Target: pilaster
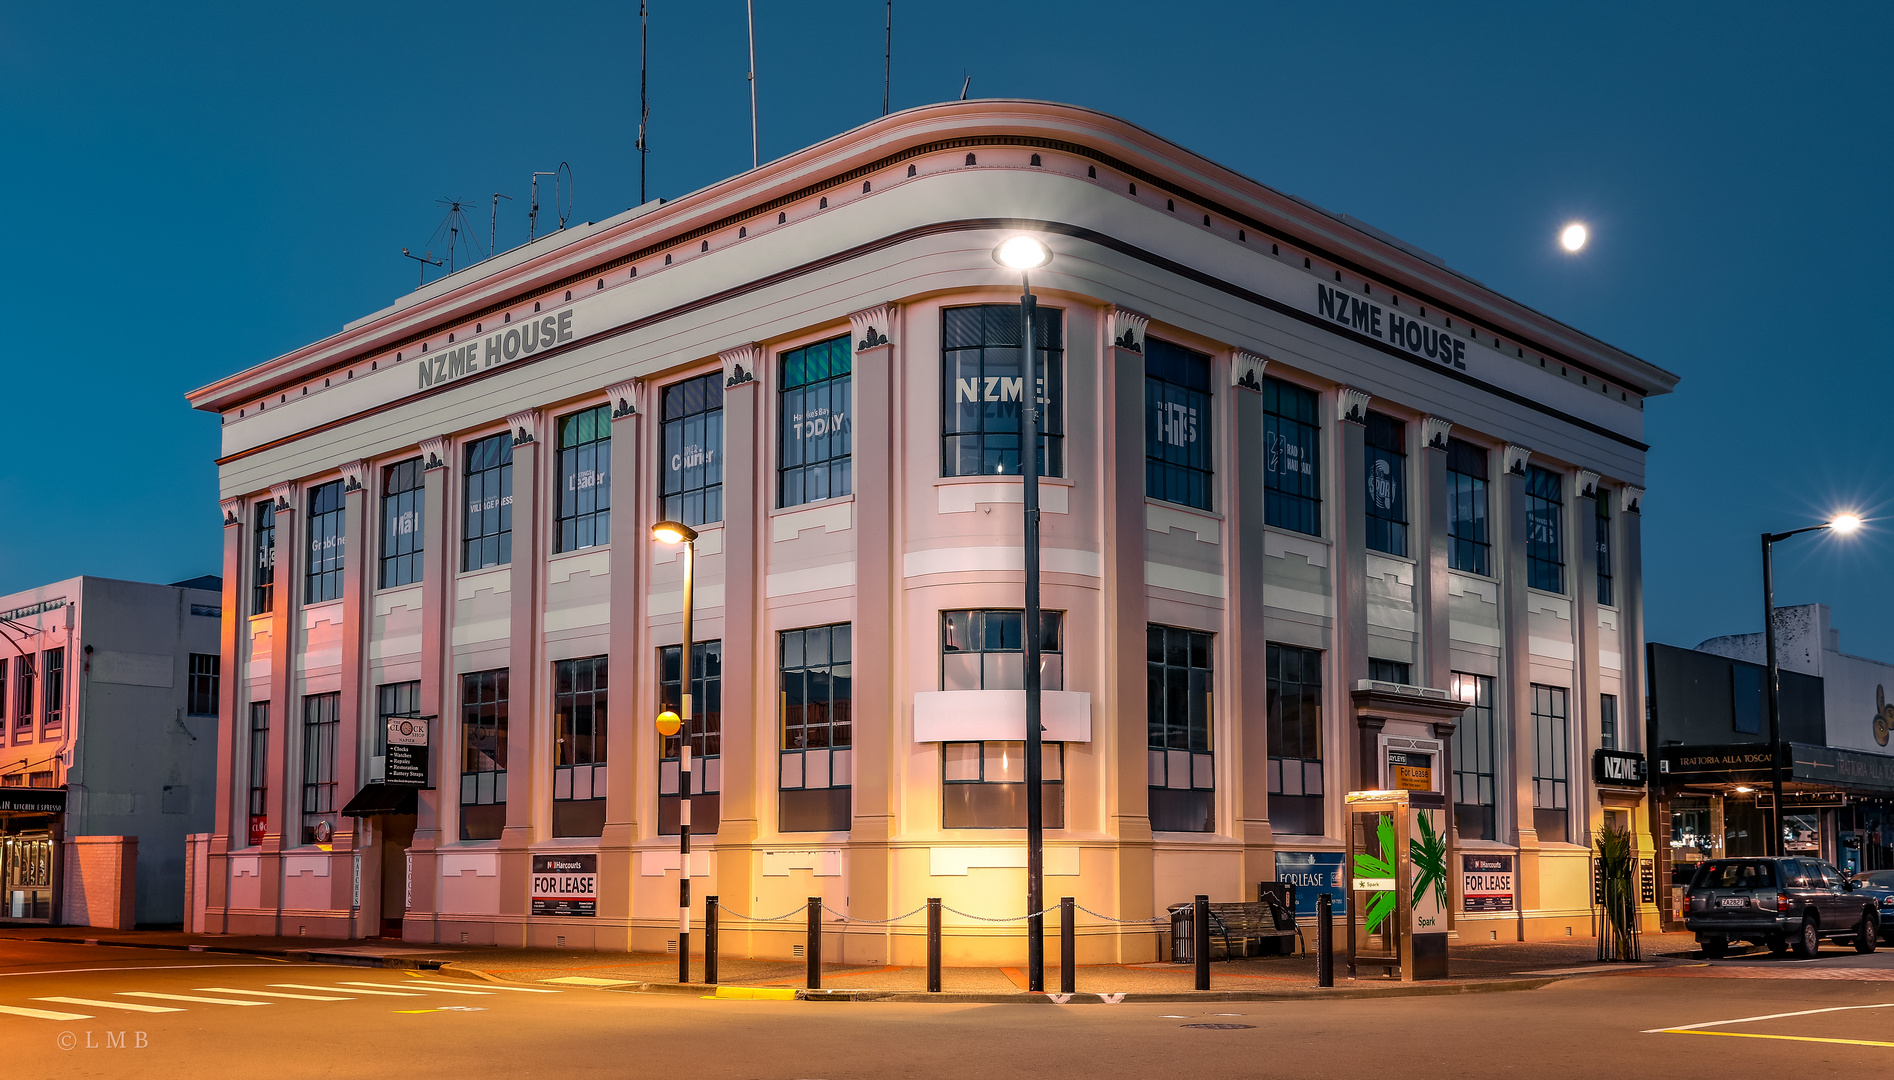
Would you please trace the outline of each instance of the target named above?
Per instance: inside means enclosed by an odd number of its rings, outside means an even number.
[[[631,950],[631,930],[605,926],[604,919],[628,921],[635,916],[634,846],[640,838],[638,811],[642,788],[653,778],[640,749],[652,729],[634,682],[646,642],[641,632],[646,563],[653,543],[645,528],[638,488],[642,475],[642,384],[629,380],[607,390],[611,411],[611,470],[615,489],[613,542],[609,554],[609,596],[608,669],[614,680],[607,727],[606,818],[599,842],[600,907],[601,925],[597,946],[602,950]],[[528,901],[522,894],[520,912]]]
[[[247,525],[249,501],[239,498],[222,501],[222,616],[220,622],[220,650],[223,675],[219,688],[218,711],[220,717],[216,760],[215,809],[208,855],[205,930],[215,927],[228,933],[228,857],[234,832],[247,846],[247,812],[248,778],[236,768],[238,742],[248,732],[241,628],[247,628],[246,607],[241,601],[247,596],[246,556],[250,531]]]
[[[451,799],[454,814],[458,812],[458,771],[447,774],[452,760],[443,751],[444,732],[453,726],[456,692],[447,642],[454,585],[448,551],[452,538],[448,528],[450,494],[454,480],[451,441],[443,436],[423,440],[423,539],[421,590],[421,671],[418,707],[422,716],[432,716],[428,752],[432,786],[417,793],[416,827],[408,853],[413,892],[402,922],[403,940],[438,943],[439,879],[437,847],[455,838],[444,831],[456,823],[443,812]]]
[[[1510,795],[1501,799],[1502,833],[1519,847],[1519,906],[1522,916],[1540,906],[1536,855],[1539,844],[1534,822],[1532,780],[1534,761],[1527,580],[1526,466],[1531,451],[1515,444],[1503,449],[1504,471],[1499,482],[1488,487],[1500,505],[1493,508],[1496,569],[1500,571],[1503,647],[1501,684],[1496,692],[1496,704],[1502,711],[1498,721],[1507,741],[1513,784],[1499,788]],[[1511,832],[1505,832],[1505,817],[1511,819]]]
[[[1145,659],[1148,604],[1145,581],[1144,374],[1143,346],[1146,317],[1116,306],[1106,311],[1107,340],[1103,343],[1101,440],[1104,454],[1104,601],[1102,705],[1094,715],[1110,719],[1094,728],[1098,756],[1112,770],[1107,798],[1108,829],[1118,839],[1117,910],[1122,919],[1148,918],[1154,914],[1154,847],[1149,815],[1147,701]],[[1120,962],[1145,961],[1142,940],[1119,938]]]
[[[260,908],[276,911],[269,933],[281,935],[282,866],[281,849],[297,845],[300,826],[300,784],[291,785],[289,745],[301,735],[300,718],[295,712],[296,690],[295,662],[303,635],[301,620],[307,541],[300,501],[305,497],[298,484],[284,483],[270,489],[276,504],[274,515],[275,573],[272,593],[270,703],[270,736],[266,754],[266,814],[268,819],[259,862],[261,885]]]
[[[1418,674],[1426,687],[1449,688],[1452,666],[1449,585],[1447,446],[1452,424],[1439,418],[1425,417],[1421,424],[1421,449],[1416,465],[1417,497],[1412,504],[1419,508],[1414,525],[1416,536],[1418,613],[1421,629]],[[1451,778],[1451,763],[1446,774]]]
[[[372,708],[364,708],[370,690],[366,686],[366,609],[376,581],[371,571],[376,562],[374,547],[367,541],[372,508],[372,473],[367,462],[353,460],[340,468],[344,481],[344,561],[342,591],[341,664],[335,765],[337,810],[355,794],[362,782],[363,740]],[[329,872],[331,908],[350,913],[351,936],[370,936],[379,932],[357,925],[351,907],[353,890],[352,859],[359,848],[360,820],[338,815]]]
[[[1261,382],[1268,360],[1240,349],[1233,353],[1229,413],[1233,459],[1226,466],[1230,475],[1229,552],[1233,607],[1228,616],[1230,637],[1217,662],[1227,666],[1234,710],[1224,710],[1230,719],[1221,726],[1231,743],[1230,759],[1236,767],[1225,770],[1233,789],[1228,800],[1244,854],[1243,883],[1277,879],[1267,791],[1268,762],[1266,657],[1267,647],[1265,568],[1267,564],[1264,498],[1265,431]]]
[[[889,845],[895,829],[895,794],[892,780],[906,754],[903,711],[896,699],[892,659],[897,638],[900,574],[895,546],[895,468],[901,459],[896,384],[901,336],[892,304],[851,314],[853,346],[852,377],[853,408],[852,465],[856,521],[856,616],[852,634],[855,712],[848,883],[851,912],[863,918],[886,918],[892,913],[892,855]],[[887,937],[863,938],[857,947],[886,947]],[[777,788],[773,758],[766,790]]]
[[[551,769],[537,731],[546,723],[541,698],[549,696],[537,636],[542,570],[550,528],[545,503],[539,436],[542,426],[538,412],[530,410],[509,415],[508,423],[513,435],[513,466],[512,557],[509,600],[509,703],[505,823],[499,843],[500,913],[495,926],[495,945],[518,947],[527,945],[527,919],[530,908],[530,845],[547,832],[547,814],[538,808],[550,798]],[[608,767],[608,793],[618,771]]]
[[[1601,745],[1601,675],[1599,657],[1599,611],[1597,581],[1596,511],[1598,498],[1609,496],[1599,490],[1599,474],[1580,470],[1566,482],[1573,483],[1578,497],[1571,500],[1573,524],[1567,549],[1576,556],[1569,560],[1574,569],[1571,592],[1577,662],[1574,666],[1575,684],[1570,705],[1572,754],[1569,767],[1571,797],[1569,819],[1570,840],[1590,845],[1590,832],[1601,823],[1599,799],[1590,779],[1591,750]]]
[[[1331,669],[1332,681],[1324,691],[1333,718],[1327,726],[1333,732],[1338,721],[1346,727],[1346,738],[1337,740],[1336,749],[1345,757],[1340,774],[1342,791],[1379,787],[1370,730],[1356,717],[1351,694],[1357,683],[1369,674],[1366,599],[1366,504],[1365,421],[1370,395],[1349,386],[1338,387],[1334,395],[1336,430],[1333,436],[1337,471],[1330,490],[1335,491],[1333,581],[1336,612]],[[1325,802],[1325,813],[1331,836],[1345,824],[1345,804],[1336,791]],[[1336,769],[1328,770],[1331,782],[1337,777]]]
[[[724,586],[723,674],[724,715],[721,754],[720,820],[715,838],[717,879],[740,894],[752,877],[752,846],[759,829],[759,794],[776,790],[775,751],[777,743],[775,710],[760,705],[773,698],[775,655],[762,624],[760,576],[765,549],[766,509],[771,492],[764,476],[768,397],[758,376],[767,357],[761,345],[749,344],[722,353],[725,373],[723,582]],[[876,891],[867,881],[862,888],[851,888],[852,911],[868,918],[882,917],[871,907]]]

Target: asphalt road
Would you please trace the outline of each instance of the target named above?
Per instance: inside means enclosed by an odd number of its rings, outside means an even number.
[[[225,956],[11,941],[0,944],[0,1076],[20,1078],[261,1076],[265,1077],[484,1078],[861,1078],[1164,1077],[1715,1077],[1809,1075],[1814,1070],[1894,1067],[1894,981],[1868,981],[1888,968],[1863,969],[1851,951],[1797,967],[1732,964],[1564,981],[1536,991],[1396,999],[1194,1004],[950,1005],[703,1000],[570,988],[537,992],[392,970],[289,963]]]

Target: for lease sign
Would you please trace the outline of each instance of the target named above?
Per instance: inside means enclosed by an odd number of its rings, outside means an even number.
[[[1505,912],[1514,910],[1514,855],[1463,855],[1463,911],[1470,913],[1479,912]]]
[[[532,915],[537,916],[562,916],[595,917],[597,898],[597,855],[593,854],[534,855],[532,861]]]

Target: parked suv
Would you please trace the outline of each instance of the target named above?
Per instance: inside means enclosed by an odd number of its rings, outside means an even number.
[[[1802,958],[1815,956],[1822,938],[1851,940],[1857,952],[1870,953],[1876,949],[1879,928],[1877,899],[1825,861],[1803,857],[1754,857],[1713,859],[1700,865],[1688,889],[1686,922],[1707,957],[1723,956],[1733,940],[1766,945],[1772,953],[1781,954],[1792,950]]]

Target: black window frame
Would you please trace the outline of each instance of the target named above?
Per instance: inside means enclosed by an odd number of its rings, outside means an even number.
[[[608,654],[552,661],[553,744],[552,749],[553,783],[551,788],[554,837],[600,836],[603,829],[609,724],[609,659]],[[576,794],[581,789],[588,793],[582,798]]]
[[[64,646],[46,650],[42,654],[41,680],[42,708],[42,726],[48,729],[60,727],[63,722],[63,711],[65,683]]]
[[[660,392],[659,502],[661,519],[681,522],[693,528],[723,522],[724,420],[724,387],[721,369],[665,385]],[[685,453],[694,446],[702,457]]]
[[[1570,717],[1568,688],[1532,683],[1533,765],[1532,782],[1534,827],[1542,841],[1550,837],[1561,842],[1570,842]]]
[[[1526,557],[1528,585],[1532,588],[1563,595],[1565,591],[1565,554],[1563,546],[1564,478],[1560,472],[1529,464],[1525,475]]]
[[[1455,729],[1452,741],[1455,826],[1460,839],[1497,840],[1497,802],[1498,752],[1494,677],[1456,671],[1451,674],[1454,699],[1468,705]]]
[[[1025,397],[1025,376],[1021,373],[1018,305],[987,304],[949,307],[942,310],[941,397],[941,477],[1022,475],[1019,404]],[[1033,325],[1034,385],[1043,389],[1037,457],[1041,476],[1063,478],[1066,474],[1065,452],[1063,308],[1037,306]],[[962,412],[963,399],[971,407]],[[961,376],[972,374],[971,384]],[[1018,397],[1006,396],[1016,389]]]
[[[215,717],[219,714],[219,703],[221,654],[189,653],[187,663],[187,715]]]
[[[499,839],[505,824],[507,793],[507,735],[510,688],[510,668],[502,668],[463,673],[460,678],[461,738],[459,836],[462,841]]]
[[[1619,730],[1618,699],[1616,695],[1600,693],[1600,745],[1602,749],[1613,750],[1619,749]]]
[[[1364,474],[1362,478],[1365,513],[1365,545],[1370,550],[1403,558],[1408,556],[1409,508],[1407,468],[1407,422],[1380,412],[1367,411],[1364,422]]]
[[[21,656],[15,667],[13,710],[14,714],[14,726],[17,731],[33,728],[35,715],[34,702],[36,685],[35,672],[31,652]]]
[[[273,498],[255,504],[253,513],[254,533],[251,551],[252,556],[251,615],[270,614],[273,609],[274,587],[275,525],[276,506]]]
[[[722,640],[693,641],[691,670],[692,706],[688,729],[692,750],[692,834],[715,833],[720,825]],[[680,750],[685,732],[662,738],[659,759],[659,835],[677,835],[680,831]],[[659,710],[680,711],[682,692],[681,645],[658,647]]]
[[[1267,783],[1272,827],[1279,833],[1318,836],[1326,834],[1326,785],[1324,771],[1323,651],[1275,642],[1268,642],[1266,649],[1266,734],[1269,769]],[[1290,705],[1294,704],[1295,739],[1289,739]],[[1291,769],[1296,773],[1291,783]]]
[[[1151,827],[1155,831],[1214,833],[1215,829],[1215,791],[1214,668],[1216,637],[1215,633],[1153,623],[1147,625],[1147,796]]]
[[[1321,393],[1272,376],[1264,376],[1264,465],[1265,525],[1318,537],[1322,535],[1321,409]],[[1293,471],[1294,483],[1286,482]]]
[[[1615,588],[1613,558],[1613,535],[1609,493],[1603,489],[1598,489],[1595,496],[1594,537],[1596,548],[1597,580],[1597,603],[1601,606],[1615,606]]]
[[[1406,685],[1415,685],[1412,681],[1412,662],[1370,657],[1369,662],[1369,680]]]
[[[611,407],[607,404],[584,408],[557,418],[554,424],[558,458],[554,530],[555,554],[608,545],[610,541],[611,493]]]
[[[306,530],[305,604],[316,604],[336,600],[342,596],[346,558],[346,501],[343,480],[338,479],[312,487],[308,492],[306,504],[309,508]]]
[[[511,564],[511,544],[513,497],[513,438],[510,430],[468,441],[464,451],[465,468],[462,484],[462,573]]]
[[[1488,577],[1492,576],[1490,496],[1490,451],[1474,443],[1450,437],[1447,446],[1447,508],[1449,569]]]
[[[1212,510],[1214,469],[1212,356],[1149,336],[1145,341],[1145,497],[1207,511]]]
[[[0,657],[0,733],[4,733],[4,725],[11,703],[7,693],[8,689],[9,657]]]
[[[777,507],[785,508],[852,495],[852,342],[849,334],[785,351],[779,356],[778,419],[779,435]]]
[[[385,758],[387,750],[387,736],[388,720],[395,718],[412,718],[420,716],[420,683],[416,680],[379,684],[376,688],[376,722],[367,739],[373,756]]]
[[[941,743],[942,829],[1025,829],[1028,793],[1024,779],[1024,740],[1016,741],[962,741]],[[1064,742],[1042,740],[1042,826],[1048,830],[1063,830]],[[988,776],[994,762],[1010,762],[1012,754],[1020,756],[1017,771],[1006,767],[997,779]],[[966,760],[973,762],[974,776],[964,776]]]
[[[852,623],[840,623],[779,631],[777,653],[780,703],[778,779],[779,797],[779,832],[847,831],[850,827],[852,806]]]
[[[339,691],[303,696],[303,773],[300,833],[302,845],[325,843],[317,829],[324,822],[329,826],[331,838],[338,823],[336,754],[340,723]]]
[[[941,688],[945,690],[1024,689],[1023,609],[996,608],[942,609],[940,626]],[[1041,690],[1064,690],[1064,611],[1041,609]],[[977,685],[969,685],[967,665],[950,661],[950,657],[979,657],[972,670],[978,673]],[[1005,668],[1007,658],[1019,656],[1018,686]],[[968,616],[964,622],[954,616]]]
[[[250,841],[254,835],[258,844],[262,840],[255,827],[256,819],[262,818],[266,832],[269,814],[268,801],[268,739],[271,716],[271,701],[257,701],[250,703],[248,738],[248,812],[244,821],[246,847],[257,846]]]
[[[381,468],[381,530],[378,577],[379,588],[394,588],[416,583],[422,580],[425,539],[425,460],[418,456]]]

